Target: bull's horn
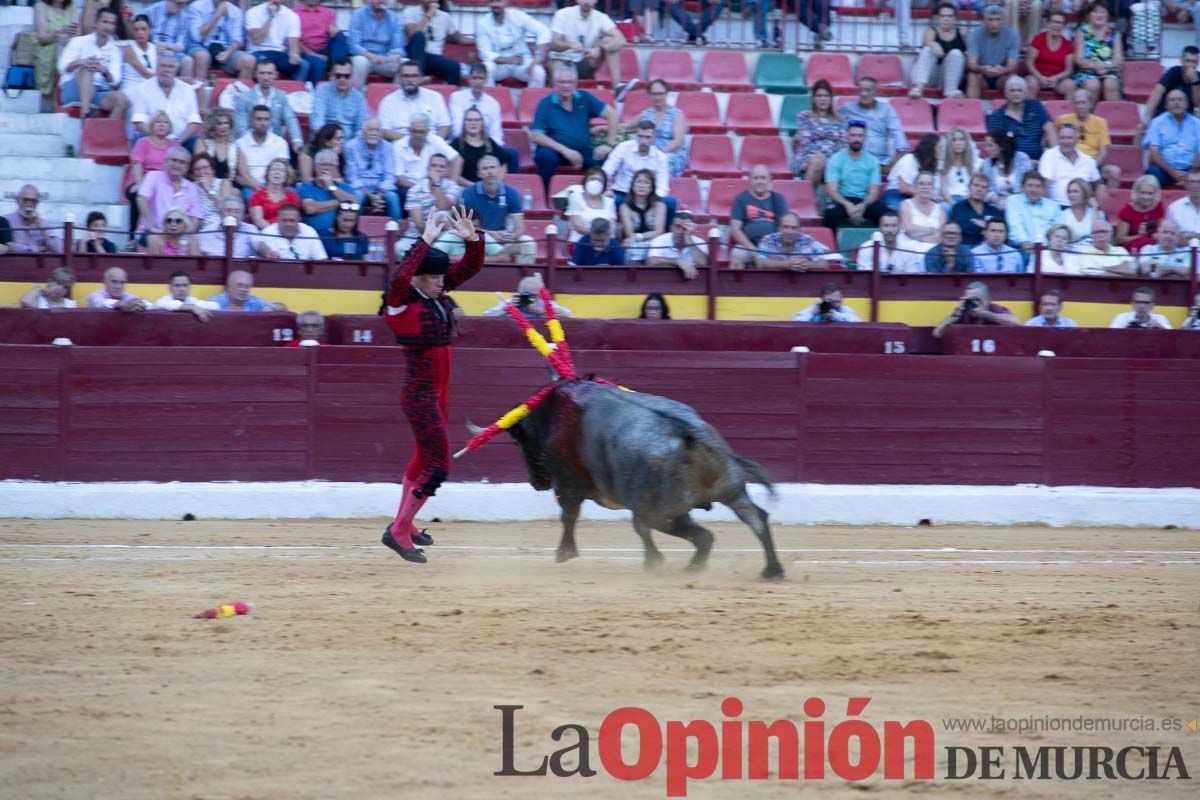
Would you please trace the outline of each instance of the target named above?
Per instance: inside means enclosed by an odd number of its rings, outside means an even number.
[[[468,418],[464,418],[465,425],[472,436],[480,435],[485,429],[475,424]]]

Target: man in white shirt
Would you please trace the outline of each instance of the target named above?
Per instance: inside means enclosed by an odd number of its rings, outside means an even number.
[[[604,161],[602,168],[607,175],[609,187],[613,190],[613,198],[616,205],[621,206],[629,190],[635,173],[641,170],[649,170],[655,174],[655,194],[667,204],[669,217],[674,211],[675,201],[670,195],[670,179],[667,155],[653,144],[655,137],[655,124],[647,119],[637,123],[634,139],[629,139],[616,145]]]
[[[1179,227],[1181,241],[1186,243],[1195,238],[1200,238],[1200,170],[1192,170],[1186,176],[1185,185],[1188,195],[1170,203],[1167,212],[1167,218],[1175,222]]]
[[[430,122],[428,116],[422,113],[416,113],[409,119],[409,135],[392,143],[398,188],[402,206],[406,200],[408,189],[416,185],[428,176],[428,167],[430,159],[438,153],[446,158],[447,165],[452,169],[455,162],[462,157],[439,136],[429,132]]]
[[[485,66],[490,84],[494,85],[499,81],[511,78],[525,83],[532,87],[545,87],[547,75],[544,65],[552,38],[551,30],[522,10],[508,8],[508,0],[489,0],[490,13],[476,19],[476,41],[479,58]],[[533,38],[536,49],[536,56],[530,53],[528,38]]]
[[[299,16],[279,0],[269,0],[246,11],[244,17],[249,52],[259,61],[271,61],[285,78],[303,81],[308,77],[308,62],[301,58],[300,39],[301,32]]]
[[[182,311],[191,313],[202,322],[207,322],[210,318],[209,312],[220,309],[218,304],[207,300],[201,300],[191,295],[192,284],[189,274],[185,271],[179,270],[170,275],[168,281],[169,293],[156,301],[153,307],[158,310],[171,311]]]
[[[280,137],[270,131],[271,123],[271,112],[268,107],[260,105],[253,108],[250,117],[250,131],[235,141],[239,152],[237,182],[243,189],[247,199],[250,193],[262,187],[267,166],[276,158],[289,159],[288,144]]]
[[[568,63],[576,69],[579,78],[592,79],[602,63],[607,65],[612,81],[612,90],[619,95],[638,83],[635,77],[625,87],[620,84],[621,73],[620,52],[626,43],[624,36],[607,15],[595,10],[596,0],[578,0],[577,5],[562,8],[553,15],[551,27],[552,39],[550,56],[552,60]]]
[[[128,101],[124,94],[115,90],[122,78],[123,49],[117,46],[114,34],[117,22],[117,13],[110,8],[102,8],[97,11],[93,34],[71,38],[63,48],[58,58],[57,67],[60,77],[60,100],[65,105],[79,104],[82,117],[91,116],[93,106],[108,112],[111,118],[122,119],[127,115]]]
[[[421,87],[422,75],[419,65],[414,61],[406,61],[401,65],[399,73],[400,88],[384,97],[379,106],[377,115],[382,126],[385,140],[396,141],[408,135],[411,116],[418,113],[426,115],[438,136],[444,139],[450,135],[450,117],[444,100],[438,92]]]
[[[406,6],[401,14],[406,38],[406,52],[409,58],[417,62],[423,74],[439,78],[447,84],[460,85],[463,66],[460,62],[448,58],[443,54],[447,41],[462,44],[473,44],[472,40],[459,33],[452,17],[439,7],[439,0],[422,0],[419,4]]]
[[[327,260],[327,254],[317,232],[311,227],[301,222],[301,210],[294,205],[286,204],[280,208],[275,222],[262,230],[258,237],[257,246],[258,254],[261,258],[275,260]]]
[[[1168,218],[1160,223],[1155,235],[1157,243],[1144,246],[1138,254],[1138,274],[1156,277],[1189,277],[1191,264],[1191,251],[1189,247],[1181,246],[1179,224]]]
[[[1058,145],[1046,149],[1038,163],[1038,170],[1045,179],[1048,197],[1063,206],[1071,205],[1067,194],[1067,188],[1070,181],[1077,178],[1086,182],[1095,190],[1099,184],[1101,177],[1096,161],[1091,157],[1077,149],[1078,133],[1074,125],[1064,124],[1058,128]]]
[[[259,232],[257,228],[244,220],[245,208],[241,195],[236,194],[223,196],[217,204],[222,218],[216,225],[201,228],[198,234],[200,249],[205,256],[225,257],[225,230],[223,224],[225,218],[232,217],[237,221],[233,241],[233,258],[238,259],[256,258],[257,254],[257,236]]]
[[[856,261],[859,270],[874,270],[875,256],[874,244],[876,240],[880,242],[879,258],[880,272],[915,273],[925,272],[923,255],[898,248],[898,237],[901,227],[900,216],[894,211],[888,210],[880,216],[878,230],[871,239],[863,243],[857,252]]]
[[[195,88],[176,79],[177,63],[175,55],[170,52],[159,52],[155,79],[144,81],[131,92],[132,110],[131,122],[139,133],[149,134],[149,119],[159,111],[165,112],[172,122],[172,136],[190,151],[198,134],[203,130],[203,123],[199,114]]]
[[[1140,287],[1134,290],[1131,301],[1132,311],[1122,312],[1116,315],[1109,326],[1114,329],[1137,328],[1171,329],[1171,324],[1163,315],[1154,313],[1156,291],[1148,287]]]
[[[646,261],[647,266],[673,266],[680,269],[686,279],[691,280],[698,276],[697,266],[706,266],[708,262],[708,255],[704,241],[694,234],[696,226],[690,212],[681,211],[676,214],[670,231],[651,240]]]
[[[1049,327],[1072,328],[1079,327],[1074,320],[1061,315],[1062,305],[1062,294],[1057,290],[1045,290],[1039,299],[1039,315],[1032,318],[1026,322],[1024,326],[1037,327]]]

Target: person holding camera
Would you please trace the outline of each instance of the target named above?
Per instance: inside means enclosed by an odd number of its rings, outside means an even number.
[[[1181,330],[1200,330],[1200,292],[1194,298],[1193,306],[1189,310],[1188,314],[1181,324]]]
[[[536,319],[546,318],[546,310],[540,298],[539,292],[544,283],[540,272],[521,279],[518,283],[516,293],[506,302],[511,302],[524,313],[527,318]],[[482,316],[489,317],[500,317],[506,314],[505,307],[506,301],[501,300],[491,307],[482,312]],[[552,305],[557,316],[564,318],[572,316],[570,309],[560,305],[552,300]]]
[[[1004,306],[991,302],[990,293],[986,284],[976,281],[967,285],[964,295],[950,315],[939,323],[933,330],[933,337],[941,338],[948,326],[955,324],[979,324],[986,325],[1019,326],[1020,322],[1012,312]]]
[[[820,300],[807,308],[797,313],[793,318],[793,322],[818,322],[822,323],[839,322],[857,323],[862,321],[854,310],[848,306],[843,306],[843,293],[841,287],[834,283],[827,283],[822,287]]]
[[[1153,312],[1155,305],[1156,291],[1151,287],[1138,287],[1133,292],[1131,302],[1132,310],[1117,314],[1113,319],[1110,325],[1111,329],[1159,329],[1168,330],[1173,327],[1165,316]]]

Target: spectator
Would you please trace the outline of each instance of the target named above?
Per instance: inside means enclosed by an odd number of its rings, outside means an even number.
[[[913,152],[902,155],[888,172],[888,187],[884,193],[884,201],[891,208],[899,212],[900,204],[906,199],[916,195],[916,177],[923,172],[934,176],[936,194],[940,194],[939,188],[940,182],[938,153],[939,149],[939,139],[936,134],[930,133],[922,136]]]
[[[213,159],[206,154],[192,156],[188,178],[197,186],[202,211],[200,227],[219,226],[221,219],[218,203],[221,198],[228,195],[239,194],[229,181],[216,178]]]
[[[797,313],[793,318],[793,322],[815,322],[822,323],[837,322],[858,323],[862,321],[852,307],[843,305],[843,291],[837,283],[827,283],[822,287],[820,300],[807,308]]]
[[[346,178],[351,187],[364,195],[364,201],[371,213],[378,214],[384,211],[394,220],[399,220],[401,215],[400,196],[396,189],[396,177],[393,147],[383,142],[381,122],[376,118],[371,118],[365,121],[359,134],[345,146],[345,156],[347,167]]]
[[[1107,149],[1111,142],[1107,122],[1104,118],[1092,113],[1094,103],[1089,92],[1083,89],[1075,89],[1071,96],[1074,113],[1061,115],[1056,121],[1057,126],[1074,125],[1077,135],[1077,149],[1095,160],[1100,167],[1102,181],[1107,187],[1118,188],[1120,180],[1120,169],[1115,165],[1105,164]]]
[[[207,322],[211,316],[209,312],[219,310],[218,304],[210,300],[204,300],[197,298],[191,293],[192,285],[190,275],[185,271],[179,270],[172,273],[168,279],[168,293],[156,301],[152,307],[158,310],[187,312],[193,314],[200,322]]]
[[[571,70],[577,78],[593,79],[602,63],[607,65],[614,93],[621,95],[623,90],[631,88],[638,82],[635,76],[626,87],[621,84],[620,51],[627,41],[607,15],[595,10],[596,0],[578,0],[577,5],[558,9],[552,18],[550,56],[552,62],[558,62],[553,71],[556,75],[564,67]]]
[[[127,41],[133,38],[128,21],[132,16],[132,10],[124,4],[124,0],[111,0],[107,3],[103,0],[84,0],[80,14],[80,33],[85,35],[95,31],[99,12],[105,6],[111,8],[117,16],[116,26],[113,35],[119,41]]]
[[[148,19],[154,34],[155,43],[159,56],[169,52],[176,58],[180,75],[187,77],[196,76],[194,60],[188,53],[190,38],[189,32],[191,17],[188,0],[160,0],[144,8],[144,14]]]
[[[293,340],[283,345],[288,348],[301,346],[308,342],[320,347],[325,331],[325,319],[320,313],[314,310],[301,312],[296,315],[295,328],[296,335]]]
[[[468,186],[478,180],[478,162],[484,155],[492,155],[500,159],[508,160],[510,156],[515,157],[515,151],[510,148],[505,148],[485,133],[484,117],[478,108],[470,108],[464,113],[463,130],[460,136],[450,143],[452,148],[463,158],[458,162],[462,167],[452,176],[460,185]],[[502,165],[502,174],[519,171],[519,160],[517,169],[512,169]]]
[[[1033,169],[1032,162],[1028,155],[1016,149],[1015,139],[1002,129],[990,129],[984,141],[984,156],[979,171],[989,179],[989,192],[985,200],[1001,208],[1005,208],[1008,197],[1018,193],[1022,184],[1023,176]]]
[[[406,6],[401,14],[407,39],[406,52],[409,58],[417,62],[423,74],[439,78],[446,83],[460,86],[463,64],[444,56],[444,45],[449,41],[459,44],[474,44],[471,39],[459,33],[453,19],[440,6],[442,0],[421,0],[420,4]]]
[[[761,239],[752,265],[763,268],[788,269],[795,271],[824,270],[829,268],[829,263],[821,257],[829,253],[828,248],[807,234],[802,233],[800,219],[796,214],[785,212],[779,218],[778,231],[765,234]]]
[[[895,110],[887,103],[877,99],[877,81],[869,77],[861,77],[857,82],[859,101],[847,103],[838,108],[838,115],[852,126],[854,121],[862,123],[866,133],[864,149],[882,165],[890,164],[909,148],[903,127]]]
[[[707,45],[708,42],[704,34],[719,17],[725,6],[725,0],[702,0],[701,4],[702,10],[698,19],[688,13],[681,2],[671,2],[668,9],[671,16],[684,31],[687,37],[687,45]]]
[[[555,92],[538,103],[529,133],[530,141],[537,146],[534,159],[547,191],[552,178],[561,165],[588,168],[601,164],[616,142],[617,118],[615,111],[588,92],[577,90],[577,77],[570,66],[560,66],[554,70]],[[590,128],[591,118],[603,116],[608,126],[606,144],[593,150]],[[595,0],[582,0],[589,5]]]
[[[821,78],[812,87],[811,108],[798,113],[796,119],[796,130],[792,139],[793,150],[792,169],[797,178],[808,180],[815,187],[821,185],[827,160],[844,145],[846,124],[834,108],[833,90],[829,82]]]
[[[900,219],[897,213],[889,209],[880,215],[879,230],[860,246],[855,259],[859,270],[874,270],[876,243],[879,244],[879,264],[881,272],[914,273],[924,272],[924,259],[921,255],[905,251],[899,247]]]
[[[983,89],[999,89],[1010,77],[1015,77],[1018,68],[1021,43],[1017,31],[1005,26],[1005,13],[1002,5],[990,4],[984,10],[984,24],[972,30],[968,38],[967,57],[967,96],[980,99]]]
[[[114,37],[118,16],[111,8],[102,8],[96,11],[95,32],[71,38],[59,53],[57,68],[59,75],[59,99],[64,106],[79,104],[81,117],[91,116],[93,107],[109,113],[109,118],[124,119],[128,108],[128,99],[117,90],[122,78],[123,51]]]
[[[1134,290],[1131,301],[1132,310],[1120,313],[1115,316],[1109,327],[1115,329],[1132,328],[1148,328],[1169,330],[1172,326],[1165,316],[1153,312],[1156,294],[1154,289],[1147,287],[1139,287]]]
[[[309,65],[301,56],[300,39],[301,30],[299,16],[279,0],[269,0],[251,8],[244,13],[245,32],[249,40],[248,50],[260,63],[271,62],[284,77],[304,82],[308,77]]]
[[[650,292],[644,299],[639,312],[638,319],[661,320],[671,320],[669,306],[665,297],[660,292]]]
[[[1097,219],[1093,224],[1091,244],[1082,243],[1076,247],[1070,262],[1073,274],[1110,274],[1122,276],[1132,274],[1135,270],[1134,262],[1131,258],[1129,251],[1123,247],[1111,244],[1113,227],[1107,220]]]
[[[907,96],[914,99],[922,97],[926,87],[940,77],[943,89],[943,96],[949,98],[962,97],[961,90],[966,61],[966,41],[959,26],[957,9],[952,3],[942,1],[933,11],[934,24],[926,29],[921,49],[913,68],[912,85]]]
[[[396,141],[408,135],[412,117],[418,114],[424,114],[437,135],[443,139],[448,138],[450,131],[450,117],[444,100],[438,92],[422,87],[422,72],[416,61],[405,61],[400,67],[399,89],[388,94],[379,104],[378,116],[383,127],[383,137],[389,141]]]
[[[635,138],[620,143],[612,149],[602,167],[611,185],[614,201],[618,204],[623,203],[625,195],[628,191],[634,174],[644,169],[655,174],[655,190],[667,206],[669,215],[673,215],[675,207],[674,198],[670,197],[670,179],[667,155],[654,146],[655,134],[654,124],[646,119],[637,123]]]
[[[731,208],[729,229],[730,241],[730,268],[737,269],[752,265],[762,239],[778,230],[783,216],[788,210],[786,198],[771,189],[771,173],[765,164],[755,164],[749,174],[750,188],[741,192],[734,197]]]
[[[278,72],[275,64],[270,60],[258,62],[254,70],[256,83],[254,87],[239,94],[235,101],[235,130],[238,137],[244,136],[250,128],[251,116],[260,107],[266,107],[270,115],[270,131],[281,137],[285,136],[294,151],[299,152],[304,144],[299,122],[288,101],[286,93],[274,87]],[[266,8],[274,3],[270,0],[251,10]]]
[[[410,188],[416,185],[428,175],[429,160],[436,154],[444,156],[453,171],[461,157],[438,135],[430,132],[430,120],[424,113],[416,113],[409,120],[409,135],[393,143],[393,153],[396,166],[398,190],[402,205]]]
[[[449,211],[452,207],[458,205],[462,187],[448,177],[448,164],[445,156],[437,152],[429,160],[427,175],[415,184],[406,195],[405,210],[410,223],[408,234],[413,242],[420,238],[430,214]],[[451,231],[444,231],[433,245],[452,255],[465,251],[465,243]],[[453,246],[447,246],[448,242],[453,242]]]
[[[1156,236],[1157,243],[1143,246],[1139,251],[1138,263],[1138,274],[1155,277],[1180,277],[1185,278],[1190,275],[1191,259],[1191,249],[1184,245],[1179,236],[1179,225],[1168,218],[1159,224]]]
[[[332,227],[319,232],[322,244],[328,257],[334,260],[361,261],[367,257],[370,249],[370,242],[367,236],[360,231],[358,226],[360,205],[355,202],[341,202],[335,214]]]
[[[161,230],[157,229],[148,230],[145,235],[146,247],[145,252],[151,255],[166,255],[170,256],[187,255],[200,255],[197,237],[188,235],[192,222],[181,207],[174,206],[167,209],[163,216]]]
[[[60,50],[72,38],[79,34],[79,24],[72,9],[72,0],[39,0],[34,6],[34,31],[35,39],[34,56],[35,86],[45,96],[51,96],[58,78],[57,63]]]
[[[124,269],[117,267],[109,267],[103,274],[103,288],[95,290],[88,296],[87,307],[94,309],[113,309],[128,313],[140,312],[149,309],[149,304],[126,290],[127,274]]]
[[[1193,299],[1193,304],[1181,325],[1181,329],[1196,330],[1200,330],[1200,292]]]
[[[205,129],[204,138],[197,140],[193,148],[193,155],[208,155],[212,160],[216,177],[220,179],[234,181],[238,174],[238,148],[232,137],[234,126],[233,114],[230,110],[223,108],[214,108],[207,113],[205,120]]]
[[[624,202],[618,207],[618,216],[622,231],[627,261],[634,263],[643,262],[648,254],[646,243],[663,234],[667,224],[666,205],[655,192],[656,177],[652,171],[643,169],[635,173],[629,191],[625,196]]]
[[[1072,230],[1065,224],[1059,224],[1052,227],[1047,234],[1047,245],[1042,251],[1041,273],[1046,274],[1077,274],[1077,266],[1074,262],[1071,247]],[[1089,228],[1087,239],[1090,241],[1091,229]]]
[[[1171,91],[1177,89],[1184,92],[1188,113],[1194,113],[1200,106],[1200,47],[1188,44],[1182,52],[1180,65],[1172,67],[1166,70],[1154,87],[1146,103],[1144,116],[1137,129],[1137,134],[1140,138],[1146,131],[1154,118],[1167,112],[1166,95]]]
[[[1024,79],[1014,75],[1007,80],[1004,87],[1007,101],[1004,105],[987,115],[986,122],[988,130],[1002,130],[1013,136],[1017,150],[1025,153],[1033,161],[1041,158],[1044,148],[1056,145],[1054,125],[1041,102],[1027,97],[1027,89]]]
[[[1007,244],[1008,229],[1003,217],[997,217],[988,221],[984,234],[984,241],[971,250],[974,263],[973,271],[983,273],[1015,273],[1023,271],[1021,253]]]
[[[1076,85],[1087,90],[1096,101],[1102,93],[1105,100],[1115,101],[1120,99],[1120,76],[1124,60],[1122,40],[1115,25],[1110,24],[1108,8],[1104,0],[1095,0],[1086,9],[1084,15],[1087,21],[1076,28],[1074,39],[1074,81]]]
[[[301,211],[297,206],[289,204],[280,208],[275,222],[262,230],[258,237],[257,250],[261,258],[275,260],[327,260],[327,254],[316,231],[310,226],[301,222]]]
[[[1185,184],[1188,194],[1176,200],[1168,207],[1167,216],[1179,226],[1181,241],[1187,242],[1195,238],[1200,238],[1200,169],[1193,169],[1187,174]]]
[[[524,313],[527,318],[540,319],[546,317],[546,309],[540,298],[540,289],[545,285],[540,273],[521,278],[518,282],[517,291],[508,301],[502,301],[482,312],[482,316],[489,317],[505,316],[506,312],[505,308],[506,302],[510,302]],[[552,299],[552,306],[557,316],[562,317],[571,317],[570,309],[560,305]]]
[[[228,0],[194,0],[189,8],[191,48],[189,52],[195,63],[195,75],[205,76],[212,67],[245,81],[252,80],[256,59],[245,50],[245,29],[243,12],[237,4]]]
[[[1126,247],[1136,254],[1143,246],[1154,243],[1154,235],[1158,225],[1165,218],[1166,211],[1161,199],[1161,192],[1158,180],[1153,176],[1148,174],[1142,176],[1133,184],[1130,201],[1117,213],[1116,234],[1116,243]]]
[[[315,91],[313,110],[310,119],[310,129],[318,130],[328,124],[338,124],[347,140],[353,139],[366,119],[370,116],[364,93],[351,84],[353,70],[349,58],[344,57],[333,61],[330,68],[330,80],[318,86]]]
[[[962,243],[970,249],[982,244],[984,231],[989,220],[994,219],[1003,219],[1003,210],[985,201],[989,186],[988,178],[982,174],[975,174],[970,181],[967,197],[953,205],[949,214],[949,220],[958,224],[962,232]]]
[[[486,92],[487,72],[483,64],[477,62],[471,65],[468,75],[468,86],[451,95],[449,103],[452,136],[456,139],[462,138],[464,127],[464,117],[467,111],[475,110],[482,116],[487,137],[494,141],[499,149],[498,155],[507,163],[509,172],[516,173],[520,171],[519,154],[514,148],[504,147],[504,136],[502,120],[502,110],[498,101]]]
[[[148,230],[163,231],[163,218],[169,208],[179,207],[190,219],[185,224],[185,232],[197,230],[203,214],[198,187],[185,177],[191,165],[190,153],[182,147],[174,146],[168,150],[165,162],[165,170],[148,173],[141,181],[136,198],[140,222],[136,232],[140,234]]]
[[[478,162],[479,181],[462,193],[462,206],[473,212],[479,226],[485,233],[485,253],[490,261],[532,265],[536,256],[536,243],[533,238],[525,233],[521,197],[515,189],[501,182],[500,161],[493,155],[485,155]]]
[[[278,160],[290,162],[288,146],[286,141],[270,131],[271,119],[271,110],[266,106],[256,106],[252,111],[250,119],[251,128],[249,132],[239,138],[235,144],[238,154],[237,170],[238,182],[247,197],[264,186],[268,166]]]
[[[1044,180],[1040,174],[1034,171],[1025,173],[1022,184],[1023,193],[1011,196],[1006,205],[1005,218],[1009,231],[1010,240],[1018,245],[1027,257],[1031,255],[1037,243],[1045,244],[1045,236],[1050,227],[1057,223],[1062,207],[1044,197]]]
[[[221,311],[245,312],[276,311],[287,311],[285,304],[268,301],[252,294],[253,284],[253,277],[249,272],[237,270],[229,273],[225,286],[225,291],[211,298],[212,302],[216,303]],[[296,210],[296,217],[298,223],[298,210]]]
[[[1019,320],[1004,306],[991,302],[989,289],[983,282],[976,281],[967,285],[964,295],[950,315],[939,323],[932,332],[934,337],[941,338],[948,326],[955,324],[972,324],[1010,326],[1020,326]]]
[[[521,9],[508,9],[508,0],[488,0],[489,13],[476,18],[476,43],[479,58],[485,69],[489,84],[494,85],[501,80],[514,79],[533,87],[545,87],[547,74],[544,66],[552,38],[551,30]],[[528,42],[532,38],[537,55],[531,54]]]
[[[297,192],[289,188],[294,181],[289,161],[283,158],[277,158],[272,161],[266,170],[264,185],[249,197],[249,213],[251,222],[261,231],[277,221],[279,210],[288,205],[300,207],[301,201]]]
[[[153,40],[151,22],[148,16],[140,14],[133,19],[132,27],[133,39],[124,45],[122,56],[122,70],[121,91],[132,100],[133,90],[155,77],[159,51]]]
[[[1033,37],[1026,52],[1026,60],[1028,96],[1035,98],[1041,90],[1052,91],[1067,99],[1076,88],[1072,78],[1074,70],[1074,44],[1062,35],[1067,19],[1066,11],[1051,8],[1046,17],[1046,30]]]
[[[809,29],[815,36],[814,47],[820,49],[824,42],[834,39],[831,29],[831,3],[827,0],[805,0],[797,6],[797,21]],[[772,4],[769,0],[748,0],[745,7],[752,10],[758,8],[755,17],[755,36],[760,48],[767,48],[766,31],[766,24]],[[783,36],[779,22],[775,22],[771,47],[782,47]]]
[[[1016,0],[1016,2],[1005,3],[1007,12],[1007,26],[1018,32],[1020,40],[1023,44],[1030,42],[1039,28],[1044,14],[1054,9],[1056,1],[1060,10],[1065,6],[1069,6],[1070,0],[1046,0],[1046,8],[1043,12],[1043,0]]]
[[[866,134],[866,125],[860,120],[850,120],[846,134],[847,146],[830,157],[826,170],[826,190],[830,200],[824,212],[824,224],[834,230],[847,221],[860,226],[866,219],[876,223],[887,207],[880,199],[880,162],[871,154],[863,150]]]
[[[974,271],[974,260],[971,250],[962,244],[962,231],[956,223],[948,222],[942,226],[939,244],[927,251],[924,256],[924,272],[934,273],[970,272]]]
[[[921,254],[925,253],[939,243],[941,230],[947,220],[946,213],[942,206],[935,198],[934,191],[935,181],[934,176],[928,173],[921,173],[916,179],[916,195],[903,201],[900,207],[901,230],[898,244],[902,249]]]
[[[257,257],[257,240],[258,228],[244,220],[245,212],[244,202],[240,193],[222,197],[218,202],[218,207],[221,213],[221,219],[218,224],[202,227],[197,236],[202,254],[217,257],[224,257],[226,250],[224,220],[232,217],[236,223],[233,238],[233,258],[244,259]]]
[[[1195,28],[1197,40],[1200,40],[1200,8],[1196,4],[1196,0],[1163,0],[1164,13],[1172,16],[1175,22],[1182,24],[1192,21]]]
[[[1052,289],[1042,292],[1038,302],[1039,314],[1026,322],[1024,326],[1035,327],[1053,327],[1074,328],[1079,327],[1075,321],[1062,315],[1062,293]]]
[[[655,147],[667,154],[669,174],[674,177],[682,176],[688,161],[687,139],[689,128],[685,113],[678,107],[668,102],[670,87],[668,83],[660,78],[649,81],[647,90],[651,103],[635,120],[627,125],[628,130],[634,130],[641,121],[652,121],[655,125]]]
[[[147,125],[152,114],[162,111],[170,118],[173,132],[179,132],[175,138],[190,150],[195,145],[197,136],[203,127],[197,104],[195,88],[175,78],[177,64],[174,53],[166,51],[159,54],[154,79],[143,82],[131,93],[132,113],[131,120],[135,128],[143,134],[148,133]]]
[[[1099,185],[1101,177],[1097,164],[1093,159],[1077,149],[1077,129],[1070,125],[1061,125],[1058,130],[1058,145],[1046,149],[1039,163],[1039,171],[1045,179],[1049,198],[1063,206],[1069,206],[1071,202],[1067,194],[1068,184],[1075,180],[1086,182],[1090,188]]]
[[[106,238],[107,219],[103,212],[93,211],[87,215],[85,229],[74,243],[74,252],[84,254],[113,254],[117,252],[115,244]]]
[[[353,82],[356,87],[365,87],[368,74],[376,74],[391,78],[395,78],[405,57],[405,41],[404,24],[399,15],[387,8],[389,0],[366,0],[365,4],[351,14],[348,39],[353,69]]]
[[[312,180],[300,184],[296,193],[299,197],[304,223],[319,231],[325,231],[333,226],[338,209],[347,204],[359,207],[365,197],[342,179],[338,165],[338,154],[330,148],[319,152],[315,157],[316,174]],[[340,129],[335,128],[340,136]]]
[[[697,267],[708,266],[708,254],[703,240],[694,235],[695,223],[690,212],[681,210],[675,216],[670,232],[662,234],[651,241],[649,253],[646,260],[647,266],[665,266],[679,268],[686,279],[691,280],[698,276]]]
[[[602,217],[615,225],[617,213],[614,199],[608,192],[608,177],[602,168],[596,166],[588,169],[578,184],[567,189],[567,200],[566,217],[570,226],[569,239],[573,243],[579,240],[581,236],[590,231],[591,220]]]
[[[61,253],[63,249],[62,240],[48,232],[53,229],[48,222],[39,215],[40,194],[37,188],[30,184],[25,184],[17,193],[17,210],[4,216],[10,230],[11,242],[8,246],[8,253]]]
[[[349,46],[345,34],[340,31],[334,10],[321,4],[321,0],[305,0],[296,10],[300,25],[299,44],[301,57],[308,65],[307,80],[315,84],[324,79],[328,66],[341,59],[348,58]],[[347,136],[353,136],[354,132],[348,131]],[[351,66],[347,60],[346,67]]]
[[[44,285],[35,286],[22,295],[19,301],[20,308],[35,308],[40,309],[63,308],[74,309],[78,307],[76,301],[70,297],[75,281],[75,276],[72,270],[66,267],[59,267],[51,270],[48,275]]]
[[[298,155],[299,168],[301,181],[312,181],[314,174],[314,158],[320,151],[329,150],[334,152],[339,175],[344,174],[345,168],[344,147],[346,140],[345,133],[337,123],[328,123],[315,131],[311,140]]]
[[[1167,187],[1176,182],[1183,182],[1188,171],[1200,168],[1200,119],[1186,112],[1186,100],[1183,91],[1176,89],[1166,94],[1168,111],[1153,120],[1143,140],[1143,146],[1148,149],[1150,163],[1145,174],[1154,176],[1162,187]]]
[[[600,265],[621,266],[625,264],[625,253],[612,235],[612,224],[605,218],[597,218],[592,220],[589,233],[583,235],[575,245],[569,262],[570,266],[589,266]]]
[[[969,135],[962,127],[956,127],[951,129],[945,140],[944,153],[938,178],[935,182],[935,196],[945,203],[947,207],[967,196],[972,175],[976,173],[976,151]]]
[[[1098,215],[1103,215],[1096,205],[1088,182],[1079,178],[1070,180],[1066,192],[1069,205],[1063,208],[1059,217],[1059,223],[1067,227],[1070,235],[1069,241],[1073,242],[1089,239],[1094,221]]]

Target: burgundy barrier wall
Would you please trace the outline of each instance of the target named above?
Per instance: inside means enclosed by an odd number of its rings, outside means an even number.
[[[856,483],[1069,484],[1200,487],[1200,361],[1180,359],[1097,359],[825,354],[576,350],[579,369],[692,404],[744,454],[763,461],[781,481]],[[250,348],[47,347],[0,344],[0,477],[48,480],[397,480],[407,458],[410,435],[397,403],[404,355],[396,347]],[[548,380],[546,370],[528,349],[458,349],[455,353],[451,431],[454,449],[466,441],[463,416],[486,425]],[[498,440],[454,464],[455,480],[523,481],[523,468],[511,443]]]

